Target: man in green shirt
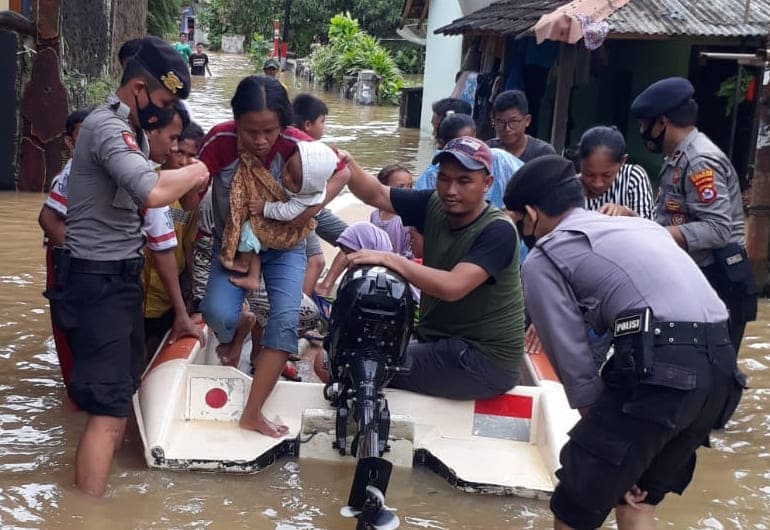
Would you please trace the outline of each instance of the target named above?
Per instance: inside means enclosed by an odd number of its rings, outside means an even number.
[[[391,189],[361,169],[354,160],[350,160],[351,177],[348,188],[358,197],[371,206],[401,216],[404,225],[411,226],[424,235],[423,266],[396,254],[363,250],[347,256],[352,265],[370,264],[385,266],[397,272],[422,291],[420,303],[420,318],[415,334],[418,342],[410,344],[407,354],[411,361],[411,373],[394,378],[392,386],[430,395],[463,400],[487,398],[506,392],[518,382],[519,366],[523,352],[523,299],[519,275],[518,236],[510,218],[485,201],[485,194],[493,182],[491,152],[484,142],[468,136],[453,139],[432,161],[440,165],[435,190]]]
[[[190,46],[187,42],[187,35],[184,33],[180,33],[180,40],[174,44],[174,49],[185,59],[185,63],[189,65],[189,61],[192,54],[192,50]]]

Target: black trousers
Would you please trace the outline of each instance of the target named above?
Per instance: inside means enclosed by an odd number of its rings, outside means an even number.
[[[514,387],[519,382],[519,373],[511,369],[505,369],[461,339],[457,338],[447,338],[432,342],[419,343],[411,342],[406,353],[410,371],[408,375],[398,375],[390,382],[389,387],[412,391],[417,393],[458,400],[471,400],[488,398],[502,394]]]
[[[65,333],[73,353],[73,367],[70,388],[70,396],[80,408],[90,414],[117,417],[127,417],[130,413],[132,396],[140,385],[144,356],[144,322],[142,309],[143,293],[138,272],[113,274],[70,270],[66,280],[51,299],[58,325]]]
[[[745,331],[746,323],[756,319],[758,299],[758,295],[755,288],[745,282],[731,282],[727,277],[723,269],[716,263],[701,269],[711,285],[728,308],[729,318],[728,323],[731,343],[736,352],[739,352],[741,342]]]
[[[735,353],[729,343],[710,348],[703,344],[696,346],[677,345],[656,347],[656,361],[651,378],[623,384],[611,384],[613,365],[604,372],[606,386],[601,396],[569,433],[570,439],[560,453],[561,468],[556,473],[560,481],[550,503],[551,510],[562,521],[579,530],[599,528],[615,506],[623,502],[623,495],[635,484],[648,493],[645,503],[653,505],[660,503],[668,492],[682,493],[691,480],[696,462],[696,449],[707,444],[712,428],[722,428],[735,409],[740,398],[744,382],[735,366]]]

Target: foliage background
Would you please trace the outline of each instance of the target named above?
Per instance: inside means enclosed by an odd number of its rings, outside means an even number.
[[[178,36],[178,30],[182,8],[182,0],[149,0],[148,4],[147,25],[147,34],[161,37],[172,36],[170,35]]]
[[[355,75],[362,70],[373,70],[380,78],[378,97],[381,103],[397,104],[400,91],[404,84],[403,76],[389,50],[383,47],[377,38],[363,31],[358,22],[349,15],[337,14],[329,21],[327,39],[328,43],[315,49],[311,56],[311,69],[318,80],[326,84],[343,83],[345,76]]]
[[[304,56],[310,53],[312,42],[326,43],[329,21],[336,13],[349,12],[353,18],[358,20],[361,28],[374,37],[383,38],[395,37],[395,30],[398,26],[403,0],[291,0],[289,31],[289,41],[291,49],[299,56]],[[266,40],[272,41],[273,20],[284,20],[285,0],[212,0],[208,6],[201,5],[200,21],[209,31],[209,39],[212,49],[217,49],[221,44],[221,36],[227,34],[238,34],[251,36],[256,33]],[[163,2],[172,0],[150,0],[150,2]]]

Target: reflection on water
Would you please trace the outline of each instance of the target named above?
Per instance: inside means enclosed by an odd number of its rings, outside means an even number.
[[[347,498],[353,466],[285,460],[258,474],[246,476],[150,471],[145,464],[136,428],[130,427],[125,445],[116,457],[107,500],[86,499],[71,488],[73,456],[84,418],[66,405],[51,337],[46,300],[40,295],[44,284],[43,250],[36,220],[43,196],[34,194],[0,193],[0,211],[5,237],[0,238],[0,444],[0,528],[92,528],[96,529],[171,528],[341,529],[354,526],[339,516],[339,507]],[[660,507],[660,528],[759,529],[770,528],[770,451],[767,446],[770,432],[770,304],[762,302],[759,321],[749,325],[740,362],[752,385],[726,432],[714,434],[714,449],[701,452],[696,478],[683,498],[673,498]],[[452,489],[443,479],[424,469],[395,471],[388,493],[388,503],[397,508],[405,529],[549,529],[550,517],[546,502],[463,494]],[[397,160],[416,168],[417,136],[413,133],[398,134],[396,108],[358,108],[331,96],[325,96],[330,107],[329,132],[335,143],[352,151],[371,169]],[[207,127],[229,117],[227,102],[246,65],[242,58],[211,55],[215,79],[198,80],[191,100],[197,119]]]
[[[419,147],[421,153],[418,158],[419,131],[415,129],[398,129],[398,106],[359,106],[332,93],[326,92],[322,96],[330,110],[326,122],[326,134],[324,141],[344,149],[350,149],[363,167],[377,171],[385,164],[401,162],[419,173],[428,162],[432,149],[429,141],[424,140]],[[240,79],[246,75],[256,73],[251,64],[241,56],[225,55],[211,55],[211,63],[214,77],[193,77],[193,88],[189,101],[194,113],[194,119],[207,129],[222,121],[233,118],[229,102]],[[282,80],[289,88],[290,96],[313,89],[286,71],[282,76]]]

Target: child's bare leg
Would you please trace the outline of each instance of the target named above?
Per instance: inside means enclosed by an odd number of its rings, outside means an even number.
[[[258,290],[260,285],[261,262],[259,254],[252,252],[249,257],[249,266],[246,276],[238,277],[231,277],[230,280],[233,284],[244,289],[252,291]]]
[[[220,255],[220,261],[224,268],[232,271],[246,273],[249,269],[251,261],[251,253],[237,252],[233,260],[227,261]]]
[[[235,260],[226,258],[223,254],[220,254],[219,257],[220,262],[223,267],[224,268],[228,270],[233,270]]]
[[[249,270],[251,258],[248,253],[236,252],[234,259],[228,259],[221,253],[219,257],[221,265],[228,270],[245,273]]]

